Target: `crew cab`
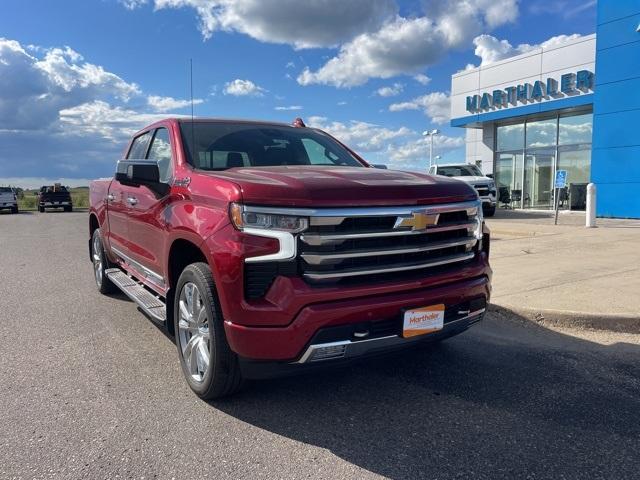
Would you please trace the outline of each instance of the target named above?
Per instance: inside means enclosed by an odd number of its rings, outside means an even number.
[[[43,186],[41,187],[37,196],[37,205],[39,212],[44,213],[45,209],[56,208],[61,208],[66,212],[71,212],[73,209],[73,204],[71,194],[67,188],[59,184],[55,184],[53,185]]]
[[[17,213],[19,212],[16,194],[12,187],[0,187],[0,210],[9,210],[13,213]]]
[[[182,370],[192,391],[206,399],[232,394],[247,378],[269,378],[343,363],[364,356],[405,349],[458,334],[482,319],[492,287],[489,260],[490,234],[483,221],[481,203],[474,188],[456,180],[417,173],[373,168],[346,146],[323,131],[306,127],[300,118],[292,124],[209,119],[165,119],[143,129],[132,137],[113,179],[94,180],[90,185],[89,252],[97,288],[104,294],[121,289],[150,319],[164,325],[174,337]]]
[[[429,172],[433,175],[440,175],[458,179],[467,183],[475,188],[482,202],[483,210],[485,216],[490,217],[495,214],[497,202],[497,193],[495,181],[491,178],[484,175],[476,165],[470,164],[448,164],[446,165],[435,165],[431,166]]]

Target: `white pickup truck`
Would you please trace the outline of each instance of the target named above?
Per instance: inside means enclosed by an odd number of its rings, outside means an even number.
[[[470,164],[449,164],[445,165],[434,165],[430,167],[429,174],[434,175],[440,175],[458,179],[467,183],[475,188],[482,202],[484,217],[490,217],[495,214],[497,199],[497,191],[495,181],[491,178],[484,175],[476,165]]]
[[[17,197],[14,190],[10,187],[0,187],[0,210],[7,209],[11,210],[12,213],[18,213]]]

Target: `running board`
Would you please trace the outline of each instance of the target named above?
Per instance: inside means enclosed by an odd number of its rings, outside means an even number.
[[[163,301],[148,290],[140,283],[126,274],[118,268],[106,269],[105,273],[111,282],[115,285],[133,301],[149,316],[155,321],[161,323],[165,323],[166,319],[166,306]]]

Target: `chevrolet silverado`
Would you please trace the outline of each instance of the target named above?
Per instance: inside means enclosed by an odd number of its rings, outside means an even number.
[[[404,349],[456,335],[482,319],[490,293],[491,271],[489,261],[490,234],[483,221],[481,202],[474,187],[456,180],[424,174],[373,168],[352,150],[325,132],[305,126],[299,118],[292,124],[209,119],[165,119],[143,129],[132,137],[113,179],[96,180],[90,184],[89,252],[97,287],[104,295],[121,289],[151,319],[163,325],[174,335],[181,367],[191,389],[202,398],[209,399],[231,394],[247,379],[295,373],[343,363],[369,355]]]

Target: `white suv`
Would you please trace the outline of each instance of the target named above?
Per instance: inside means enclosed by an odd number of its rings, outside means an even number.
[[[430,167],[429,172],[432,175],[440,175],[455,178],[463,181],[473,186],[476,190],[482,202],[484,215],[490,217],[495,214],[497,198],[497,192],[495,183],[493,179],[483,175],[479,168],[475,165],[471,164],[450,164],[446,165],[435,165]]]
[[[18,213],[17,197],[14,191],[11,187],[0,187],[0,210],[7,209],[11,210],[12,213]]]

